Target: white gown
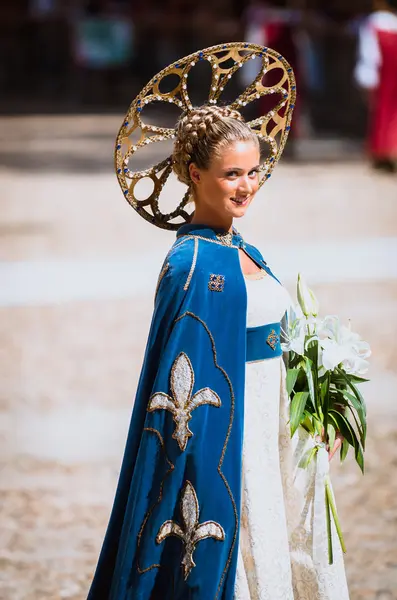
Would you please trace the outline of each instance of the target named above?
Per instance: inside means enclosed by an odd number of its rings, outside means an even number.
[[[334,564],[329,566],[325,511],[324,478],[328,472],[328,456],[325,449],[320,449],[315,459],[306,470],[297,467],[301,456],[314,442],[304,430],[299,429],[291,440],[288,421],[289,401],[285,386],[285,368],[281,357],[246,364],[246,372],[242,499],[240,537],[235,596],[235,600],[349,600],[342,553],[336,531],[333,527]],[[248,297],[247,326],[252,327],[280,321],[290,303],[288,292],[264,271],[258,275],[245,277]]]

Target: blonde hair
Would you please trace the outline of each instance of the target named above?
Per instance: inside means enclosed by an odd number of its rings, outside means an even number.
[[[194,109],[181,116],[176,125],[176,138],[173,153],[173,169],[177,176],[179,181],[188,185],[192,184],[188,166],[193,162],[200,169],[208,169],[213,158],[223,148],[237,141],[251,141],[259,147],[259,142],[256,135],[245,122],[242,116],[237,110],[226,107],[218,107],[206,105]]]

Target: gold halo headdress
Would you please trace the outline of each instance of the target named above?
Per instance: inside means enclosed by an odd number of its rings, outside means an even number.
[[[229,104],[229,108],[238,110],[263,96],[276,93],[280,95],[280,99],[270,111],[247,123],[260,140],[270,146],[270,153],[261,164],[259,187],[263,184],[270,176],[283,151],[288,136],[296,95],[296,86],[293,71],[286,59],[274,50],[259,45],[242,42],[234,42],[210,47],[196,52],[173,63],[154,76],[136,97],[131,104],[116,139],[115,164],[118,181],[127,200],[136,211],[149,222],[163,229],[175,230],[191,219],[186,209],[190,196],[189,188],[180,203],[171,213],[165,214],[160,211],[158,200],[161,192],[172,170],[172,157],[168,156],[153,166],[142,171],[132,171],[128,168],[129,158],[147,144],[175,138],[175,129],[160,127],[144,122],[142,113],[147,105],[155,101],[162,101],[172,103],[186,113],[193,109],[187,87],[188,74],[199,61],[207,60],[212,66],[212,72],[208,104],[216,106],[225,87],[236,72],[250,59],[261,58],[261,69],[254,79],[234,101]],[[148,177],[153,183],[153,189],[146,199],[138,199],[135,194],[135,188],[138,182]],[[172,74],[177,75],[180,81],[172,91],[166,93],[160,92],[160,85],[163,79]],[[276,85],[264,86],[263,79],[265,74],[274,69],[281,70],[281,77]],[[138,141],[133,142],[132,133],[135,137],[140,134]]]

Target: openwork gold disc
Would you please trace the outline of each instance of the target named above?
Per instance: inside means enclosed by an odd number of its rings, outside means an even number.
[[[288,136],[296,95],[296,86],[293,71],[287,60],[273,49],[243,42],[235,42],[215,46],[196,52],[173,63],[154,76],[132,102],[116,139],[115,164],[118,179],[124,195],[133,208],[146,220],[161,228],[175,230],[190,220],[190,215],[186,208],[190,198],[189,189],[173,212],[164,215],[160,210],[158,201],[161,192],[172,170],[172,161],[170,156],[144,171],[132,171],[127,167],[131,156],[145,146],[152,143],[175,138],[175,130],[144,123],[144,109],[149,103],[161,101],[174,104],[184,112],[193,109],[188,90],[188,74],[199,61],[208,61],[212,66],[212,74],[208,104],[213,105],[222,104],[222,93],[236,72],[249,60],[256,58],[261,59],[261,68],[258,74],[239,96],[229,106],[238,110],[255,100],[270,94],[279,94],[279,100],[271,110],[248,124],[261,141],[269,145],[269,153],[261,165],[260,186],[269,178],[282,153]],[[136,199],[135,186],[144,178],[151,179],[153,189],[146,199]],[[173,73],[178,76],[179,82],[171,92],[163,93],[159,89],[163,79]],[[278,83],[269,87],[264,86],[265,74],[276,68],[281,74]],[[135,143],[130,139],[134,134]]]

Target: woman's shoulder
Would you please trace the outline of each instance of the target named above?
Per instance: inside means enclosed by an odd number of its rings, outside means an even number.
[[[176,240],[169,250],[165,259],[165,263],[168,263],[170,270],[176,274],[182,274],[189,271],[195,254],[195,241],[190,237],[184,236],[181,238],[177,238]]]
[[[184,280],[186,280],[191,269],[191,266],[195,258],[195,244],[193,239],[187,237],[181,238],[177,239],[171,247],[164,260],[159,275],[156,293],[156,295],[161,283],[162,288],[171,288]]]
[[[223,246],[217,243],[207,243],[206,239],[202,245],[199,236],[190,236],[186,235],[178,238],[171,247],[165,258],[161,272],[171,286],[182,281],[189,282],[194,274],[207,272],[205,267],[212,264],[214,253]],[[200,262],[201,269],[195,269]],[[188,285],[182,287],[187,290]]]

